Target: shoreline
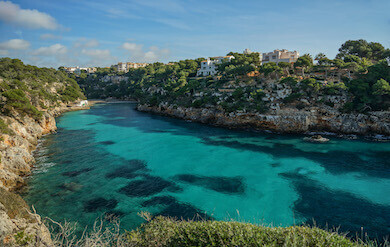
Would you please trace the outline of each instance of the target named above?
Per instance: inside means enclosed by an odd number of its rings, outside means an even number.
[[[29,117],[23,117],[19,115],[9,116],[1,116],[8,121],[8,127],[13,131],[13,135],[1,134],[0,145],[0,153],[1,157],[0,166],[0,245],[6,245],[13,244],[15,240],[14,235],[20,233],[26,236],[33,236],[40,245],[48,246],[52,246],[51,235],[48,228],[43,224],[40,216],[31,210],[32,205],[28,205],[21,195],[22,190],[26,187],[26,178],[31,175],[31,171],[34,167],[36,161],[33,153],[35,152],[42,137],[53,133],[57,130],[56,122],[56,118],[67,112],[90,109],[96,102],[92,102],[86,106],[77,106],[70,104],[63,104],[44,112],[42,119],[37,121]]]
[[[248,113],[236,113],[232,115],[201,108],[169,107],[150,107],[152,106],[138,104],[136,108],[137,111],[155,114],[168,117],[179,119],[186,121],[195,122],[217,127],[229,129],[243,130],[255,132],[264,132],[278,134],[296,134],[308,136],[319,135],[332,136],[348,140],[363,139],[378,142],[386,142],[390,141],[390,123],[383,123],[388,129],[389,133],[361,132],[354,132],[336,131],[331,129],[327,129],[326,125],[320,126],[315,126],[308,128],[308,126],[303,124],[307,119],[300,119],[293,115],[293,116],[272,114],[263,114],[259,115]],[[292,124],[289,126],[282,122],[280,125],[274,124],[281,118],[283,122],[283,118]],[[297,129],[291,128],[293,126],[299,127]],[[312,116],[304,116],[309,118]]]

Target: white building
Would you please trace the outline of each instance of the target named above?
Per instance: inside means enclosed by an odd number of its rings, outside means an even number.
[[[125,72],[129,71],[127,69],[127,64],[125,63],[119,62],[116,66],[118,72]]]
[[[247,48],[243,51],[244,56],[245,55],[249,55],[254,53],[254,52]],[[262,53],[258,52],[259,56],[260,66],[262,63],[263,57]]]
[[[81,100],[77,106],[81,107],[86,106],[88,106],[88,100],[82,100],[82,102]]]
[[[243,54],[248,55],[253,53],[250,49],[246,48],[243,52]]]
[[[111,66],[117,68],[117,71],[120,72],[128,72],[131,68],[135,69],[138,68],[145,67],[150,64],[146,63],[137,63],[129,62],[125,63],[119,62],[118,64]]]
[[[234,60],[234,56],[221,56],[217,57],[211,57],[201,62],[201,66],[197,73],[197,76],[211,76],[216,74],[216,65],[219,64],[220,64],[225,61],[230,62],[233,58]]]
[[[262,54],[262,61],[263,65],[265,63],[273,62],[277,64],[280,62],[285,62],[292,63],[296,62],[299,57],[299,52],[295,51],[289,51],[284,49],[282,50],[274,50],[273,52],[265,53]]]
[[[73,73],[79,75],[80,75],[83,70],[87,72],[88,73],[92,73],[96,72],[97,69],[94,67],[85,67],[83,68],[78,66],[76,67],[64,67],[64,70],[69,73]]]
[[[145,67],[150,64],[146,63],[138,63],[128,62],[126,63],[127,67],[127,70],[131,69],[129,68],[134,68],[134,69],[138,68]]]

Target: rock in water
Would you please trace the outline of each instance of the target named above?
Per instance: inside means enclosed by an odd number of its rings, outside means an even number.
[[[315,136],[307,137],[303,138],[305,141],[317,143],[324,143],[329,141],[329,139],[321,136],[322,135],[313,135]]]

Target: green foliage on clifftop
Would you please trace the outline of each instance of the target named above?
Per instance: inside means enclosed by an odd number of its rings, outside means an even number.
[[[151,106],[168,105],[175,107],[211,108],[222,111],[229,112],[237,111],[263,113],[271,109],[279,109],[285,107],[295,107],[299,109],[315,107],[324,108],[332,108],[345,112],[366,112],[374,110],[388,110],[390,105],[390,67],[384,58],[390,57],[390,51],[378,43],[361,40],[345,42],[340,48],[339,53],[335,59],[329,59],[322,52],[314,58],[309,54],[302,55],[294,64],[283,62],[261,64],[258,53],[247,54],[231,53],[235,58],[230,61],[225,61],[217,66],[217,76],[196,77],[196,73],[200,66],[202,59],[187,60],[166,64],[158,63],[150,64],[144,68],[132,69],[127,73],[118,73],[114,71],[100,70],[95,74],[76,79],[89,98],[105,98],[112,97],[120,99],[132,99]],[[262,90],[263,94],[255,99],[252,93],[257,90]]]
[[[143,225],[138,229],[128,233],[127,236],[130,246],[230,246],[346,246],[368,246],[361,242],[354,242],[334,232],[330,232],[313,227],[300,226],[286,227],[267,227],[255,225],[247,223],[216,221],[180,221],[160,216]]]
[[[32,117],[38,121],[42,116],[42,111],[55,105],[60,102],[71,102],[84,97],[83,93],[75,80],[68,77],[67,73],[50,68],[40,68],[33,66],[24,64],[18,59],[0,58],[0,114],[12,115],[14,111]]]

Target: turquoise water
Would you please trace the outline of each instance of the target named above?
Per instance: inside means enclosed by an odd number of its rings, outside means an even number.
[[[37,166],[29,180],[28,190],[24,196],[29,204],[33,204],[40,214],[58,220],[78,221],[81,227],[92,224],[96,218],[107,212],[119,216],[123,228],[132,229],[144,222],[136,213],[147,210],[154,215],[166,215],[193,219],[195,214],[203,218],[222,220],[237,220],[276,226],[285,226],[303,223],[332,227],[340,227],[342,232],[361,233],[361,227],[373,237],[381,239],[390,233],[390,143],[378,143],[361,140],[352,141],[334,138],[327,144],[316,144],[304,142],[302,136],[270,134],[228,130],[134,111],[135,105],[127,103],[113,104],[99,104],[88,110],[67,113],[58,119],[58,133],[45,137],[36,152]]]

